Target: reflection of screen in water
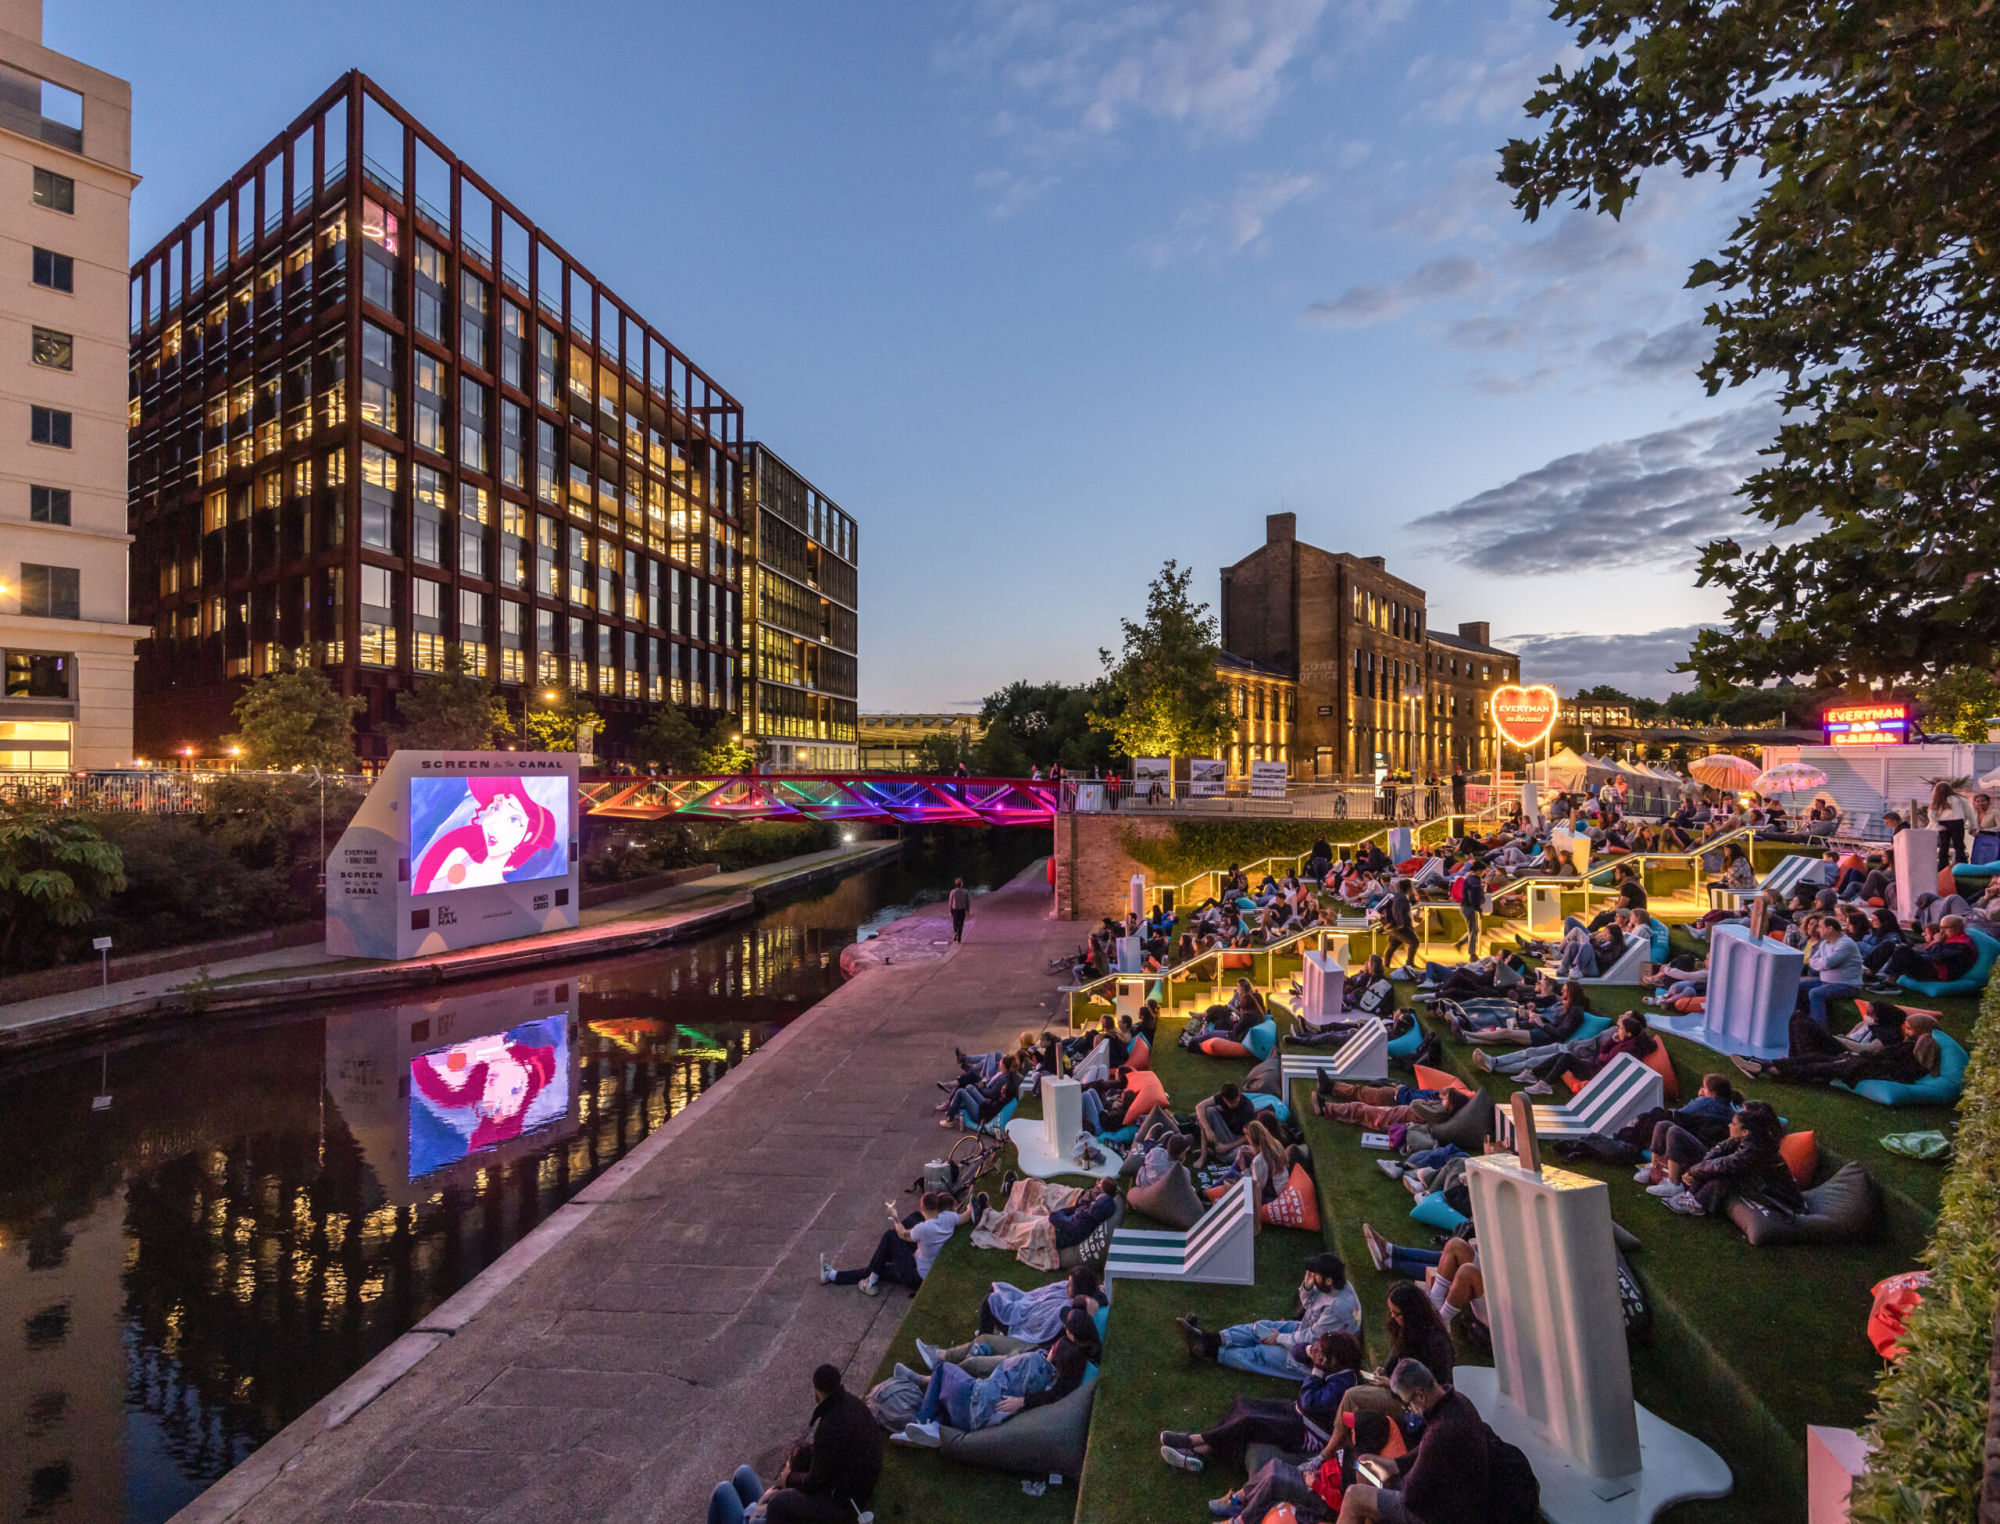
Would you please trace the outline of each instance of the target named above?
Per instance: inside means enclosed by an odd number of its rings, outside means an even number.
[[[410,780],[412,894],[419,895],[566,876],[568,872],[569,781],[560,776],[421,777]]]
[[[569,1051],[567,1015],[558,1014],[427,1053],[411,1059],[409,1169],[412,1180],[557,1121],[567,1113],[569,1097]]]

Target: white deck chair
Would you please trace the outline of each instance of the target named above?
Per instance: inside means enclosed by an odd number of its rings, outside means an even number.
[[[1371,1016],[1362,1022],[1348,1042],[1330,1055],[1321,1050],[1302,1053],[1286,1052],[1281,1063],[1288,1100],[1290,1084],[1296,1080],[1313,1080],[1320,1069],[1327,1069],[1335,1079],[1361,1081],[1385,1081],[1388,1077],[1388,1033],[1385,1024],[1377,1017]]]
[[[1255,1207],[1252,1182],[1246,1177],[1240,1179],[1185,1233],[1120,1227],[1112,1236],[1103,1276],[1107,1288],[1115,1277],[1242,1285],[1254,1285]]]
[[[1664,1087],[1661,1075],[1632,1054],[1624,1053],[1614,1059],[1566,1103],[1558,1106],[1535,1106],[1532,1111],[1539,1139],[1577,1138],[1591,1134],[1610,1134],[1643,1113],[1663,1104]],[[1514,1132],[1511,1111],[1495,1107],[1495,1135],[1503,1144],[1512,1145]]]

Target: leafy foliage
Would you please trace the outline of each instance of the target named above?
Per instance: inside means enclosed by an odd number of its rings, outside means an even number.
[[[840,827],[832,822],[767,821],[763,822],[731,822],[714,835],[708,853],[726,873],[808,853],[829,850],[840,843]]]
[[[341,696],[323,672],[311,664],[309,651],[302,649],[289,655],[281,669],[253,680],[234,706],[233,715],[239,730],[224,741],[239,748],[246,765],[280,772],[317,767],[329,772],[351,773],[358,767],[353,738],[353,719],[365,706],[365,700]]]
[[[953,773],[960,763],[968,760],[969,753],[960,734],[954,731],[924,737],[917,746],[918,771],[931,775],[944,775]]]
[[[669,775],[691,775],[701,770],[697,765],[703,750],[703,740],[700,732],[678,705],[668,703],[655,706],[644,725],[633,734],[628,744],[635,761],[654,766]]]
[[[1332,845],[1355,842],[1382,829],[1378,822],[1338,820],[1302,821],[1245,819],[1233,821],[1175,821],[1168,836],[1142,835],[1132,829],[1121,833],[1120,844],[1125,853],[1147,870],[1156,883],[1179,883],[1206,871],[1222,869],[1232,863],[1247,865],[1273,855],[1288,856],[1305,855],[1322,835]]]
[[[706,775],[749,773],[754,768],[757,758],[755,749],[742,739],[734,721],[726,718],[717,722],[705,735],[702,749],[697,758],[697,772]]]
[[[88,920],[104,900],[126,885],[122,856],[91,823],[73,815],[55,814],[39,806],[0,804],[0,966],[12,961],[17,940],[25,944]]]
[[[1924,729],[1932,733],[1950,733],[1966,741],[1984,742],[1988,734],[1987,718],[2000,715],[2000,683],[1990,671],[1962,666],[1946,671],[1919,687],[1916,693],[1924,712]]]
[[[443,750],[486,750],[493,747],[498,737],[511,737],[516,733],[504,703],[499,699],[491,682],[470,673],[461,647],[454,643],[446,646],[444,672],[426,674],[398,700],[399,721],[391,732],[392,749]]]
[[[1951,1168],[1933,1238],[1924,1256],[1932,1281],[1908,1322],[1903,1355],[1888,1367],[1877,1388],[1877,1412],[1866,1433],[1875,1450],[1866,1473],[1854,1485],[1848,1516],[1858,1524],[1903,1524],[1907,1521],[1970,1524],[1977,1517],[1989,1395],[1996,1303],[2000,1298],[2000,981],[1989,984],[1972,1040]]]
[[[1747,168],[1764,178],[1758,198],[1718,257],[1697,263],[1689,284],[1717,292],[1707,317],[1717,344],[1701,375],[1711,391],[1774,376],[1786,414],[1769,466],[1746,482],[1747,512],[1793,544],[1748,548],[1729,538],[1703,548],[1699,579],[1728,591],[1727,628],[1698,635],[1690,663],[1707,683],[1815,674],[1823,685],[1900,680],[1961,665],[1993,667],[2000,630],[2000,517],[1990,510],[2000,463],[2000,368],[1994,361],[2000,290],[1993,278],[2000,186],[1992,172],[2000,120],[2000,33],[1990,0],[1935,0],[1922,6],[1885,0],[1555,0],[1553,16],[1574,26],[1585,61],[1547,75],[1526,109],[1544,123],[1539,138],[1507,144],[1501,174],[1528,219],[1560,201],[1619,215],[1648,169],[1673,165],[1685,176]]]
[[[565,686],[540,689],[524,702],[523,729],[530,750],[549,752],[566,752],[577,751],[577,727],[584,721],[596,722],[597,714],[589,702]]]
[[[1119,751],[1130,757],[1216,756],[1235,731],[1225,685],[1215,674],[1220,649],[1215,620],[1189,593],[1194,569],[1181,570],[1171,558],[1150,585],[1145,622],[1123,621],[1123,655],[1115,661],[1108,650],[1099,652],[1108,680],[1102,702],[1091,709],[1091,722],[1112,737]]]
[[[1038,766],[1045,772],[1058,765],[1070,772],[1087,775],[1093,768],[1109,770],[1114,760],[1110,733],[1092,723],[1092,711],[1108,703],[1108,685],[1103,680],[1087,685],[1016,682],[986,697],[980,712],[985,731],[973,755],[974,770],[986,776],[1022,777]]]

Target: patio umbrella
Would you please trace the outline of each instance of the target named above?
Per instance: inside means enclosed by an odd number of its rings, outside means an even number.
[[[1744,758],[1728,753],[1715,753],[1695,760],[1690,766],[1690,774],[1701,782],[1717,788],[1734,790],[1746,788],[1758,778],[1759,770],[1755,764]]]
[[[1799,762],[1789,762],[1778,764],[1758,775],[1751,786],[1760,794],[1791,793],[1821,788],[1827,785],[1826,775],[1818,768]]]

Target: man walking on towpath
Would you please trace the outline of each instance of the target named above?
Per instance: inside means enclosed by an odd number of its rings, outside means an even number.
[[[970,906],[971,898],[962,878],[955,878],[953,890],[949,894],[947,904],[952,922],[954,943],[962,943],[965,921]]]

